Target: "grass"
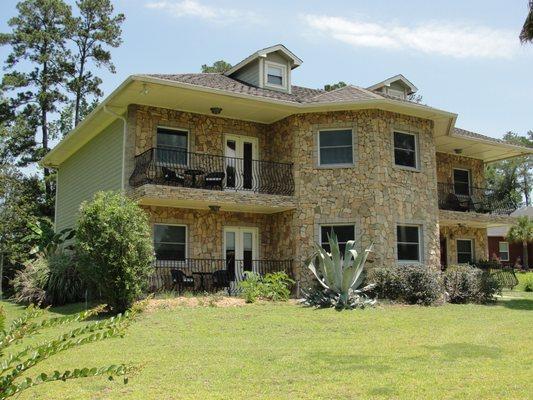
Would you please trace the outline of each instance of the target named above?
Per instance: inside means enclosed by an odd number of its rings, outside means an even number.
[[[530,398],[533,388],[531,377],[533,354],[533,294],[513,291],[494,305],[448,305],[441,307],[387,306],[349,312],[307,309],[293,304],[260,304],[241,307],[216,308],[212,307],[162,309],[144,314],[131,327],[125,338],[92,344],[65,353],[43,363],[42,371],[125,362],[138,366],[139,372],[131,376],[127,385],[101,377],[46,385],[26,392],[17,399],[329,399],[388,399],[475,399]],[[21,308],[9,303],[4,303],[10,318],[21,312]],[[79,305],[54,309],[49,312],[62,314],[74,312]]]

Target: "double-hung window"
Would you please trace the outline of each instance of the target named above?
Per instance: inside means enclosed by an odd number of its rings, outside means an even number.
[[[454,169],[453,171],[454,193],[457,195],[462,195],[466,196],[470,195],[470,171],[463,169]]]
[[[276,88],[281,88],[285,89],[287,86],[286,75],[287,77],[287,67],[284,65],[271,62],[266,62],[265,65],[265,85],[270,86]]]
[[[320,130],[318,139],[319,145],[319,165],[322,166],[349,165],[353,165],[353,133],[352,129],[337,129],[333,130]]]
[[[184,260],[186,257],[186,238],[187,234],[185,225],[172,225],[156,224],[154,227],[154,247],[157,260]]]
[[[499,252],[500,260],[503,261],[509,261],[509,243],[507,242],[499,242]]]
[[[457,263],[462,264],[472,263],[474,258],[473,249],[473,241],[470,239],[457,239],[456,243],[457,247]]]
[[[350,240],[355,240],[355,225],[320,225],[320,245],[328,252],[332,252],[329,245],[328,238],[333,232],[336,234],[341,254],[344,254],[346,243]]]
[[[416,225],[397,225],[397,259],[401,262],[420,262],[421,258],[420,227]]]
[[[394,132],[394,159],[395,165],[409,168],[418,169],[417,139],[417,135],[413,134],[401,132]]]
[[[188,131],[184,130],[159,127],[157,129],[157,153],[156,157],[158,162],[171,165],[187,165],[188,155],[187,157],[188,147]]]

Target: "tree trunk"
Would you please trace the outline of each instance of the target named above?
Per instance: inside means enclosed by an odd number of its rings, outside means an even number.
[[[47,153],[48,147],[48,138],[47,115],[46,106],[41,109],[41,117],[42,139],[42,147]],[[50,183],[48,179],[50,173],[49,169],[45,167],[44,169],[45,191],[47,201],[51,198],[51,187]]]
[[[528,269],[529,269],[528,258],[528,243],[527,241],[523,241],[523,268]]]

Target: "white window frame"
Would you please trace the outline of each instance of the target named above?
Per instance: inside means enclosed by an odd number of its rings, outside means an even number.
[[[394,233],[396,237],[396,248],[395,246],[396,259],[399,264],[403,264],[412,265],[421,264],[423,261],[423,228],[420,224],[401,223],[397,223],[395,228],[396,228]],[[416,227],[418,230],[418,260],[399,260],[398,245],[401,244],[411,244],[412,246],[413,242],[398,242],[398,235],[397,231],[398,227]]]
[[[188,239],[189,235],[188,230],[188,226],[184,224],[172,223],[155,223],[153,224],[152,233],[152,242],[155,247],[155,227],[158,226],[175,226],[184,227],[185,229],[185,259],[189,258],[188,257]],[[156,262],[159,264],[171,261],[173,262],[178,261],[184,261],[182,260],[160,260],[156,259]],[[170,243],[179,244],[181,243],[175,242],[167,242]]]
[[[499,241],[498,252],[499,256],[501,261],[509,261],[510,259],[510,253],[509,246],[509,242],[505,241]],[[505,258],[502,257],[501,245],[504,244],[505,244],[507,248],[507,250],[502,253],[507,253],[507,257]]]
[[[190,143],[191,137],[190,139],[191,134],[190,129],[177,127],[173,127],[161,125],[157,125],[155,131],[155,145],[156,149],[159,149],[158,140],[158,130],[159,128],[164,129],[175,131],[187,132],[187,147],[186,151],[187,155],[187,164],[180,164],[178,165],[188,166],[190,163]],[[161,166],[168,166],[169,164],[164,162],[160,162],[160,161],[156,159],[156,165]],[[156,157],[157,159],[157,154]]]
[[[288,82],[287,65],[286,65],[271,61],[264,61],[264,86],[279,89],[288,89]],[[268,82],[268,70],[269,66],[276,68],[280,68],[282,72],[282,84],[280,85],[275,84]]]
[[[338,222],[336,223],[320,223],[319,226],[318,232],[319,238],[319,242],[320,246],[327,241],[327,237],[325,238],[322,237],[322,229],[323,227],[342,226],[352,226],[353,228],[353,240],[356,240],[356,225],[355,223],[347,222]]]
[[[466,196],[464,195],[455,193],[455,172],[456,170],[461,171],[466,171],[468,174],[468,182],[469,196],[471,192],[472,194],[472,180],[471,171],[470,169],[462,168],[455,168],[455,166],[452,170],[452,182],[454,194],[461,196]]]
[[[332,128],[318,129],[317,134],[317,148],[318,166],[324,168],[342,168],[351,167],[355,165],[355,156],[354,151],[355,147],[354,134],[354,127],[339,127],[337,128]],[[348,131],[346,130],[351,130],[351,144],[352,152],[351,150],[352,158],[352,163],[342,163],[326,164],[322,164],[320,157],[321,144],[320,143],[320,133],[325,132]]]
[[[409,132],[397,129],[393,129],[391,137],[392,137],[392,148],[393,164],[396,168],[414,171],[420,171],[420,165],[419,142],[419,134],[417,133]],[[415,167],[408,166],[397,164],[396,162],[395,149],[396,151],[395,140],[395,133],[399,133],[412,136],[416,139],[414,141],[415,147],[414,151],[415,153]]]
[[[475,259],[475,253],[474,244],[474,240],[470,238],[457,238],[456,241],[456,256],[457,264],[459,264],[459,259],[458,242],[461,241],[468,241],[472,244],[470,244],[471,252],[471,256],[470,263],[473,263]]]

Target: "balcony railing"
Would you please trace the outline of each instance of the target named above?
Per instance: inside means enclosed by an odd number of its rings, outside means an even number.
[[[135,166],[129,181],[132,187],[136,187],[146,184],[155,184],[218,190],[250,191],[260,193],[284,195],[292,195],[294,191],[292,164],[207,154],[197,153],[172,149],[152,148],[135,157]]]
[[[189,258],[182,260],[157,260],[154,264],[154,272],[150,280],[150,290],[154,292],[160,291],[197,292],[210,292],[225,291],[231,294],[238,292],[238,283],[245,279],[249,272],[253,272],[263,276],[268,273],[279,272],[284,272],[291,276],[291,260],[249,260],[217,259],[198,259]]]
[[[468,211],[487,214],[500,214],[507,215],[516,210],[517,206],[507,198],[498,195],[490,189],[484,188],[472,187],[466,188],[463,186],[456,188],[455,184],[447,183],[438,183],[438,196],[439,208],[444,210],[461,211],[465,212]]]

